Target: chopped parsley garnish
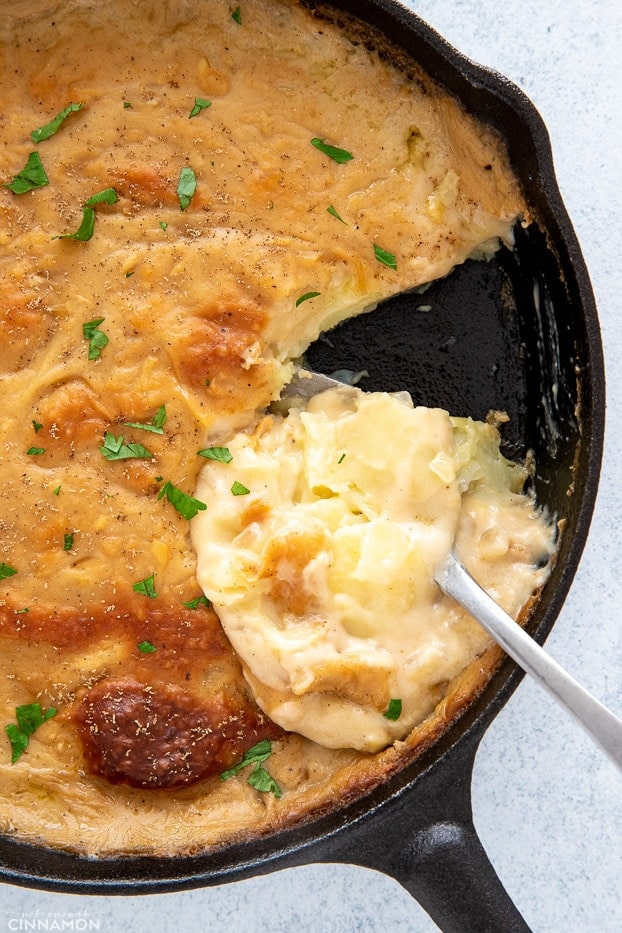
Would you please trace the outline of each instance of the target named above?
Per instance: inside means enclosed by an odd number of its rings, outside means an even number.
[[[197,452],[198,455],[208,459],[224,463],[228,463],[232,461],[233,458],[228,447],[222,447],[212,446],[212,447],[201,449]]]
[[[318,292],[310,291],[302,295],[296,300],[295,305],[297,307],[306,301],[314,298],[319,296],[322,293]]]
[[[202,595],[181,604],[188,609],[195,609],[201,606],[208,608],[210,608],[212,604],[210,600],[204,595]]]
[[[74,537],[73,533],[64,533],[64,551],[68,552],[72,550],[74,541]]]
[[[342,224],[347,225],[347,222],[340,216],[335,207],[331,205],[327,208],[327,212],[341,222]]]
[[[26,164],[22,170],[16,174],[11,182],[4,185],[15,194],[22,194],[37,188],[43,187],[49,184],[49,180],[44,169],[38,152],[35,151],[30,153]]]
[[[9,565],[1,561],[0,566],[0,580],[2,580],[12,576],[18,573],[16,569]]]
[[[282,796],[281,789],[268,772],[262,766],[272,752],[272,743],[268,740],[263,740],[248,750],[240,762],[220,775],[221,781],[227,781],[236,775],[243,769],[251,765],[256,765],[248,779],[248,783],[256,789],[262,792],[271,792],[278,798]]]
[[[397,270],[397,263],[396,256],[392,253],[387,251],[376,245],[374,245],[374,252],[377,260],[387,266],[393,269]]]
[[[221,773],[220,777],[222,781],[227,781],[236,775],[244,768],[252,764],[261,764],[269,757],[272,752],[272,745],[270,740],[263,740],[250,748],[239,762],[231,768]]]
[[[151,599],[159,597],[156,591],[154,582],[155,578],[155,574],[151,574],[150,576],[134,584],[133,585],[133,590],[137,593],[146,596]]]
[[[39,456],[45,453],[45,448],[36,447],[32,446],[33,447],[28,448],[26,452],[27,455]]]
[[[177,189],[177,193],[181,212],[185,211],[189,205],[195,193],[197,184],[195,174],[192,168],[188,167],[182,167],[180,174]]]
[[[383,714],[386,719],[394,721],[400,718],[402,711],[402,700],[400,699],[392,698],[389,703],[387,710]]]
[[[345,452],[343,453],[342,453],[338,461],[338,464],[341,464],[345,458],[346,456]]]
[[[84,103],[70,103],[46,125],[33,131],[31,137],[35,143],[39,143],[53,136],[59,129],[68,116],[72,113],[80,111],[84,107]]]
[[[109,187],[89,197],[85,203],[85,206],[92,207],[103,202],[110,205],[117,203],[118,199],[116,191],[114,188]]]
[[[146,654],[157,652],[157,648],[154,644],[147,640],[145,640],[138,643],[137,646],[138,649],[141,653]]]
[[[185,493],[174,485],[168,480],[158,494],[158,500],[165,496],[183,518],[190,520],[195,517],[198,512],[208,509],[206,504],[199,500]]]
[[[43,428],[43,424],[33,419],[32,424],[33,428],[35,432],[36,433],[37,433]]]
[[[250,493],[250,489],[249,489],[241,483],[236,480],[231,487],[231,491],[234,496],[246,495]]]
[[[145,447],[139,443],[133,443],[125,444],[123,435],[116,437],[110,432],[106,432],[104,438],[104,444],[98,448],[106,460],[110,461],[130,459],[136,458],[141,459],[153,459],[153,454]]]
[[[166,231],[168,227],[168,223],[163,221],[162,220],[159,224],[159,225],[163,231]]]
[[[124,426],[134,428],[141,429],[152,433],[163,434],[163,429],[167,419],[166,406],[163,404],[156,412],[151,422],[124,422]]]
[[[102,317],[83,324],[83,338],[89,342],[88,360],[93,360],[98,359],[101,355],[101,350],[108,344],[109,339],[105,333],[98,329],[100,324],[104,321],[104,317]]]
[[[59,496],[62,487],[59,485],[53,490],[53,494],[56,496]]]
[[[94,233],[95,217],[95,212],[93,208],[89,206],[84,206],[82,220],[76,232],[56,235],[52,239],[73,239],[79,241],[85,242],[91,239]]]
[[[201,111],[210,107],[212,102],[203,98],[195,97],[194,105],[192,109],[189,114],[189,119],[193,118],[199,115]]]
[[[129,101],[125,100],[124,99],[123,104],[124,109],[128,109],[132,107],[132,103]]]
[[[339,164],[343,164],[353,159],[354,157],[351,153],[344,149],[325,143],[323,139],[315,137],[311,140],[311,144],[323,153]]]
[[[238,25],[242,25],[242,21],[241,10],[239,6],[232,11],[231,17]]]
[[[272,792],[277,799],[282,796],[282,792],[278,784],[265,768],[258,766],[249,775],[247,783],[258,791],[265,793]]]
[[[83,214],[81,223],[79,227],[75,232],[66,234],[55,235],[52,239],[72,239],[85,242],[91,239],[94,233],[95,219],[95,205],[102,203],[113,204],[117,203],[118,197],[114,188],[107,188],[89,197],[82,208]]]
[[[11,724],[5,726],[5,731],[9,739],[12,750],[11,761],[13,765],[21,756],[28,746],[30,736],[43,724],[53,717],[58,712],[54,706],[43,712],[39,702],[23,705],[15,707],[15,712],[17,725]]]

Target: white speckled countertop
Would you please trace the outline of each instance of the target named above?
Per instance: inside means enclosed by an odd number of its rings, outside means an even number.
[[[622,574],[617,559],[621,558],[622,488],[618,466],[622,460],[622,381],[619,362],[622,354],[622,80],[622,5],[616,0],[409,0],[405,3],[469,57],[504,74],[523,88],[536,105],[550,130],[560,189],[583,249],[599,307],[608,376],[608,424],[599,499],[586,551],[566,605],[546,645],[549,651],[607,705],[622,714]],[[539,688],[524,680],[485,736],[476,763],[473,785],[474,822],[495,869],[534,933],[618,933],[622,927],[622,777]],[[353,933],[359,931],[390,933],[424,933],[438,928],[397,883],[379,874],[354,867],[330,865],[291,870],[226,886],[173,894],[123,898],[54,894],[0,885],[0,930],[49,929],[86,929],[85,920],[104,933],[144,933],[257,930],[273,933]]]

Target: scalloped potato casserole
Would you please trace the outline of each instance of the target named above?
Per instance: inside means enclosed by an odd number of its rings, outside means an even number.
[[[20,0],[0,8],[0,80],[4,137],[0,155],[0,382],[4,409],[0,425],[0,704],[5,725],[0,759],[0,828],[21,838],[94,855],[187,853],[276,829],[343,803],[371,788],[433,741],[484,683],[498,656],[481,629],[433,585],[434,567],[454,542],[480,581],[517,618],[544,580],[554,541],[550,525],[522,489],[526,471],[501,457],[497,428],[410,405],[402,398],[346,388],[291,407],[288,415],[268,412],[305,349],[326,329],[398,292],[423,286],[469,258],[488,255],[529,215],[500,143],[402,53],[346,17],[294,0],[246,0],[238,8],[220,0]]]

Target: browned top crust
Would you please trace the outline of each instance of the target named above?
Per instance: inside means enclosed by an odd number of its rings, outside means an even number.
[[[232,697],[223,692],[211,694],[209,704],[190,691],[167,685],[151,686],[131,680],[113,680],[105,679],[89,690],[77,710],[75,719],[80,729],[86,760],[91,770],[113,783],[124,782],[136,787],[175,788],[224,772],[242,758],[248,748],[263,739],[280,737],[281,731],[253,705],[241,697]]]

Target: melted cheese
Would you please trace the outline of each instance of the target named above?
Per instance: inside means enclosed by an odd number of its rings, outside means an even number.
[[[477,565],[478,578],[494,590],[496,599],[514,616],[546,578],[554,537],[550,523],[538,512],[532,499],[519,493],[525,474],[500,455],[498,433],[493,426],[450,418],[446,411],[412,407],[402,398],[350,388],[331,390],[312,399],[305,411],[294,407],[286,418],[266,419],[254,433],[235,436],[230,443],[231,462],[207,464],[197,487],[209,508],[193,523],[193,539],[198,556],[198,580],[216,608],[228,636],[245,666],[246,676],[260,705],[277,723],[330,748],[351,747],[371,753],[406,735],[434,709],[441,685],[449,683],[490,643],[486,634],[438,591],[433,578],[458,536],[460,552]],[[391,699],[400,699],[403,711],[396,721],[385,716]],[[248,492],[232,496],[236,481]]]

